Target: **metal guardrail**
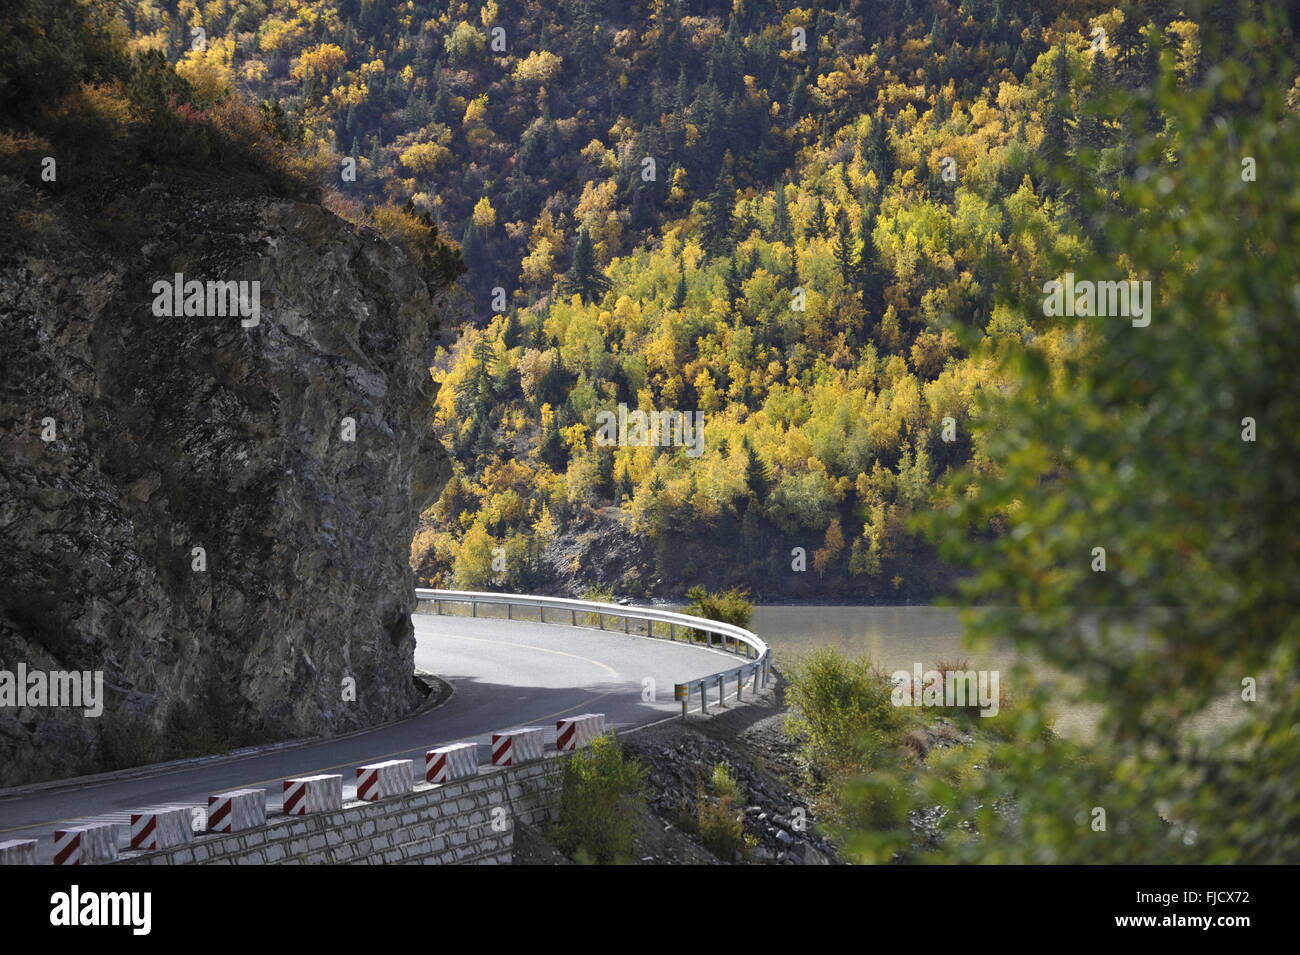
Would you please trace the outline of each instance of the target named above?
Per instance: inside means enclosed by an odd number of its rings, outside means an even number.
[[[681,702],[683,719],[687,714],[690,698],[698,691],[702,710],[708,712],[708,690],[716,686],[720,706],[724,700],[727,682],[735,682],[737,699],[742,698],[744,684],[752,679],[756,690],[770,683],[771,651],[765,642],[749,630],[727,623],[670,611],[573,599],[499,593],[440,590],[416,588],[417,602],[434,604],[436,614],[442,615],[444,603],[469,605],[471,616],[477,617],[479,606],[504,606],[507,619],[515,619],[516,609],[536,610],[540,623],[556,623],[573,627],[607,630],[606,619],[621,621],[622,632],[672,641],[678,641],[678,630],[684,631],[682,640],[745,656],[750,662],[694,680],[675,684],[674,698]],[[547,611],[567,615],[568,620],[547,619]],[[633,622],[645,626],[633,629]]]

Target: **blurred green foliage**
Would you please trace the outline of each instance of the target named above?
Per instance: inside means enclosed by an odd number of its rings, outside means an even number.
[[[997,769],[972,775],[961,788],[932,786],[925,796],[946,807],[948,834],[936,858],[978,862],[1251,863],[1300,862],[1300,681],[1300,553],[1296,432],[1300,409],[1294,384],[1300,364],[1293,337],[1300,321],[1300,194],[1293,158],[1300,153],[1300,123],[1281,103],[1295,65],[1272,61],[1279,24],[1241,25],[1233,54],[1205,67],[1196,85],[1175,79],[1173,48],[1165,46],[1151,87],[1109,104],[1115,111],[1159,117],[1131,144],[1134,172],[1114,181],[1114,195],[1092,188],[1098,169],[1084,161],[1059,172],[1095,240],[1058,259],[1059,272],[1097,280],[1151,280],[1156,301],[1149,326],[1136,328],[1127,318],[1044,318],[1038,291],[1009,280],[1006,304],[1033,328],[1025,347],[1000,356],[1013,388],[982,396],[981,433],[991,464],[962,471],[948,482],[947,507],[922,520],[950,558],[973,569],[964,597],[984,607],[969,617],[975,638],[1006,638],[1068,680],[1044,683],[1018,699],[1018,740],[996,752]],[[1095,743],[1068,742],[1043,732],[1048,706],[1095,704],[1101,713]],[[1045,349],[1046,329],[1070,324],[1067,348]],[[1097,570],[1096,547],[1105,550],[1105,571]]]

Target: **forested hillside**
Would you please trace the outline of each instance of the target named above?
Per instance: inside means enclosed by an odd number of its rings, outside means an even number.
[[[876,600],[921,599],[950,587],[949,573],[911,527],[911,515],[935,507],[935,488],[952,468],[988,468],[970,424],[979,390],[1005,387],[990,356],[1030,335],[1029,315],[996,303],[1027,300],[1055,276],[1055,256],[1097,250],[1088,212],[1116,201],[1119,181],[1135,174],[1134,133],[1162,134],[1167,117],[1150,108],[1133,131],[1115,102],[1156,82],[1162,49],[1173,81],[1191,88],[1230,45],[1232,20],[1249,5],[1224,4],[1199,17],[1174,4],[989,0],[826,3],[804,7],[778,0],[711,2],[422,3],[186,0],[125,5],[135,44],[162,49],[192,85],[199,108],[238,88],[257,98],[282,137],[310,156],[336,210],[400,232],[434,227],[460,240],[477,317],[454,347],[435,356],[438,418],[458,464],[441,500],[426,513],[411,556],[421,582],[470,588],[675,593],[686,583],[745,584],[766,595],[840,593]],[[628,409],[702,415],[703,447],[600,440],[601,413]],[[1063,331],[1034,332],[1046,355]]]

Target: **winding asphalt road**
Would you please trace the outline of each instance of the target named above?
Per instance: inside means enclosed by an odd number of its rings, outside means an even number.
[[[446,704],[401,722],[344,738],[315,742],[292,748],[172,766],[138,778],[72,782],[56,789],[0,798],[0,841],[37,838],[39,862],[52,859],[54,829],[91,822],[129,823],[130,811],[168,806],[206,806],[207,795],[240,788],[267,788],[269,812],[279,811],[282,779],[330,772],[343,774],[345,800],[355,799],[355,766],[386,759],[415,759],[416,779],[422,781],[424,751],[453,742],[478,742],[481,765],[489,763],[488,745],[491,732],[526,725],[545,725],[548,748],[554,744],[556,718],[587,712],[603,712],[612,728],[624,729],[681,713],[673,697],[674,685],[738,665],[734,655],[701,647],[640,636],[525,621],[415,614],[416,666],[451,681],[456,691]],[[654,701],[643,700],[644,680],[653,679]]]

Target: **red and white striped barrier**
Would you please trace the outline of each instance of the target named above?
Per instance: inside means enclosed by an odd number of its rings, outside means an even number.
[[[130,847],[134,849],[152,850],[165,849],[189,843],[193,839],[192,816],[190,809],[182,807],[170,807],[161,809],[130,813]]]
[[[408,759],[401,759],[359,767],[357,771],[357,799],[374,801],[411,792],[414,786],[413,761]]]
[[[116,861],[118,857],[118,824],[106,823],[55,831],[54,865],[71,865],[94,864]]]
[[[208,796],[207,831],[211,832],[230,833],[240,831],[264,825],[266,821],[266,789],[243,789]]]
[[[539,727],[523,727],[512,730],[492,734],[491,752],[493,766],[510,766],[542,758],[544,747],[543,729]]]
[[[316,776],[284,780],[283,811],[287,814],[301,815],[314,812],[342,809],[342,775],[318,775]]]
[[[11,841],[0,842],[0,865],[36,865],[37,840],[13,840]]]
[[[583,714],[577,716],[556,720],[557,740],[557,750],[575,750],[586,745],[605,732],[605,714]]]
[[[432,783],[444,783],[452,780],[476,775],[479,769],[478,758],[478,746],[474,743],[459,743],[436,748],[426,752],[426,781]]]

